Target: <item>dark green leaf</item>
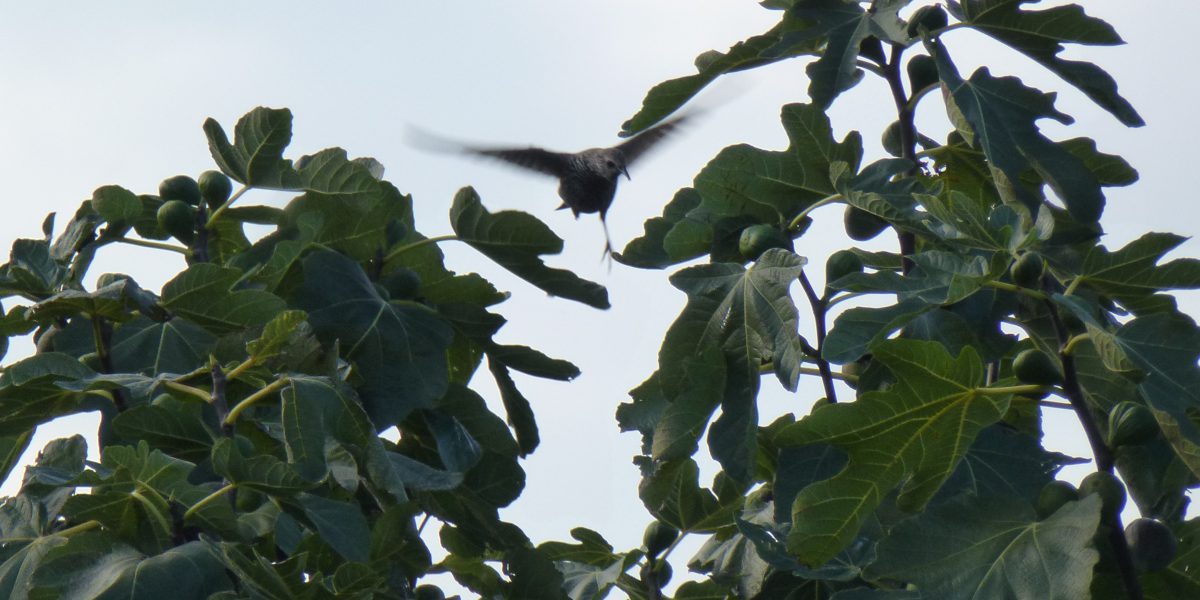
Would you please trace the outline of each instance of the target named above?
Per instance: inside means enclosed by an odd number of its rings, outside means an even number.
[[[1140,126],[1145,123],[1133,107],[1117,93],[1117,84],[1109,74],[1092,63],[1067,60],[1057,55],[1064,50],[1063,44],[1070,43],[1090,45],[1115,45],[1124,43],[1110,25],[1102,20],[1086,15],[1082,7],[1074,4],[1054,7],[1039,11],[1024,11],[1021,4],[1033,3],[1038,0],[964,0],[949,5],[955,16],[968,25],[987,34],[1035,60],[1081,90],[1099,105],[1110,112],[1128,126]]]
[[[192,406],[178,401],[171,404],[134,406],[119,414],[113,421],[112,426],[115,433],[123,439],[132,441],[143,440],[182,459],[198,462],[206,458],[213,442],[213,433],[204,425],[200,407],[193,402]]]
[[[1192,258],[1177,259],[1161,265],[1157,264],[1165,254],[1185,241],[1184,237],[1166,233],[1148,233],[1118,250],[1111,252],[1101,245],[1092,247],[1085,256],[1079,275],[1075,278],[1080,283],[1122,301],[1139,299],[1164,290],[1200,288],[1200,260]]]
[[[113,335],[111,353],[114,371],[139,373],[150,376],[166,373],[188,373],[205,364],[217,340],[215,336],[187,319],[175,318],[161,322],[144,317],[139,317],[118,326]]]
[[[519,371],[528,375],[562,381],[570,381],[579,376],[580,372],[576,366],[568,361],[551,358],[534,349],[525,346],[513,345],[493,345],[486,350],[490,359],[495,359],[511,369]]]
[[[826,109],[839,94],[856,84],[863,77],[857,66],[861,44],[870,36],[889,41],[902,42],[906,37],[897,13],[908,2],[904,0],[889,0],[872,4],[870,12],[857,3],[848,3],[837,0],[804,0],[795,4],[787,16],[803,24],[800,30],[783,34],[776,46],[767,51],[767,55],[790,54],[797,48],[811,47],[816,39],[824,42],[820,57],[808,66],[807,71],[810,80],[809,94],[815,104]]]
[[[397,423],[413,409],[427,407],[445,392],[448,382],[445,350],[451,342],[452,330],[430,310],[419,304],[408,302],[388,302],[381,298],[360,267],[353,261],[339,254],[327,251],[314,251],[304,259],[304,283],[294,299],[295,305],[309,313],[309,321],[318,336],[327,346],[338,340],[346,358],[355,364],[364,380],[358,390],[376,428],[384,428]]]
[[[694,533],[709,532],[732,524],[734,515],[741,507],[743,498],[739,497],[733,502],[723,505],[710,490],[699,487],[697,465],[692,459],[663,463],[653,475],[643,480],[639,490],[639,494],[647,508],[656,518],[686,532]]]
[[[897,503],[901,509],[912,511],[922,508],[952,473],[981,429],[999,420],[1008,407],[1010,395],[982,393],[983,365],[974,349],[966,349],[955,359],[936,343],[907,340],[890,340],[873,348],[873,359],[889,369],[897,382],[889,388],[862,394],[857,402],[824,407],[784,430],[776,440],[782,446],[828,443],[845,450],[850,458],[846,468],[830,479],[815,483],[802,490],[792,505],[792,527],[787,545],[806,565],[821,565],[851,542],[866,519],[889,491],[901,485]]]
[[[1004,176],[1015,191],[1017,199],[1023,202],[1035,215],[1041,202],[1036,194],[1019,183],[1024,171],[1035,169],[1064,202],[1071,215],[1080,222],[1091,223],[1099,220],[1105,201],[1096,178],[1082,161],[1041,134],[1035,121],[1042,118],[1052,118],[1068,125],[1073,121],[1069,116],[1058,111],[1053,106],[1054,96],[1026,86],[1014,77],[995,78],[986,68],[980,68],[967,80],[963,80],[943,47],[933,40],[926,44],[938,63],[939,75],[948,88],[954,104],[967,121],[974,135],[974,144],[981,148],[990,163]]]
[[[835,319],[834,325],[825,341],[822,356],[827,360],[836,364],[852,362],[871,351],[873,347],[887,339],[892,333],[917,317],[935,307],[918,298],[909,298],[894,306],[881,308],[856,307],[845,311]]]
[[[267,292],[251,289],[238,289],[243,276],[240,270],[209,263],[197,263],[165,284],[162,291],[162,303],[167,309],[196,323],[217,334],[227,333],[265,324],[285,308],[283,300]]]
[[[212,448],[212,465],[213,471],[235,485],[274,494],[289,494],[311,488],[312,484],[304,480],[291,470],[287,464],[268,454],[245,456],[233,439],[225,438],[216,443]]]
[[[358,562],[365,562],[369,561],[370,531],[366,518],[357,504],[335,500],[308,493],[300,493],[295,498],[305,517],[315,528],[320,537],[345,559]]]
[[[107,185],[94,190],[91,202],[94,209],[106,222],[119,226],[123,225],[128,228],[142,215],[142,203],[138,196],[126,189],[116,185]]]
[[[293,190],[299,187],[300,179],[293,169],[290,161],[282,158],[282,153],[291,140],[292,113],[287,109],[274,109],[259,107],[241,117],[235,127],[235,140],[231,145],[226,134],[219,124],[212,118],[205,121],[203,128],[208,139],[210,153],[223,172],[235,180],[249,186],[271,189]]]
[[[506,269],[552,295],[574,300],[601,309],[609,308],[607,292],[603,286],[580,278],[570,271],[547,267],[539,256],[557,254],[562,251],[563,242],[546,225],[529,214],[513,211],[490,213],[482,205],[473,188],[462,188],[456,195],[450,213],[451,224],[459,239],[467,243]]]
[[[508,417],[508,421],[512,426],[515,433],[521,456],[525,456],[533,452],[540,443],[540,437],[532,408],[529,402],[519,390],[508,371],[506,365],[494,359],[489,359],[488,365],[501,394],[501,399]]]
[[[1100,511],[1099,497],[1095,495],[1068,504],[1043,521],[1038,521],[1031,505],[999,497],[970,497],[934,508],[896,526],[880,544],[878,560],[867,569],[869,579],[884,578],[913,582],[927,596],[937,598],[977,597],[998,598],[1039,598],[1069,600],[1087,597],[1093,566],[1100,556],[1091,546],[1091,538],[1099,523]]]

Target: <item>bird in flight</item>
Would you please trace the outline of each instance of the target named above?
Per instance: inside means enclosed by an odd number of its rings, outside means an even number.
[[[615,146],[588,149],[573,153],[551,151],[539,147],[513,148],[477,146],[450,141],[424,132],[412,131],[410,136],[417,145],[431,150],[456,152],[500,160],[515,166],[555,177],[559,180],[558,194],[563,202],[557,209],[570,209],[576,218],[583,213],[598,213],[605,235],[604,257],[611,256],[613,249],[606,221],[606,215],[614,200],[618,181],[622,174],[629,180],[628,167],[687,120],[690,115],[683,115],[657,125]]]

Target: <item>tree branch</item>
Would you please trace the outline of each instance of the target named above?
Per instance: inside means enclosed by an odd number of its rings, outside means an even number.
[[[825,298],[818,296],[803,270],[799,275],[799,280],[810,303],[814,319],[817,338],[817,345],[814,359],[818,367],[826,395],[831,403],[836,403],[836,393],[829,364],[821,355],[826,335],[826,315],[827,307]]]

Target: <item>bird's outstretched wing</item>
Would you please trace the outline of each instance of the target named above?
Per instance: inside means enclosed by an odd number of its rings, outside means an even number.
[[[561,177],[567,174],[569,167],[569,154],[550,151],[541,148],[531,147],[522,149],[486,148],[464,147],[465,152],[504,161],[517,166],[557,177]]]
[[[516,166],[561,178],[569,168],[569,154],[550,151],[538,147],[518,148],[505,148],[478,146],[449,139],[409,126],[406,136],[410,144],[428,151],[451,153],[470,154],[503,161]]]
[[[671,134],[693,115],[685,114],[646,130],[617,146],[623,153],[627,165],[632,163],[638,158],[667,136]]]

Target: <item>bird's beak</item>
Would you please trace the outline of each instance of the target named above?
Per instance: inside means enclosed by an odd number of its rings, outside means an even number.
[[[623,172],[627,179],[627,180],[631,180],[631,179],[628,172],[626,167],[623,166],[622,168],[622,172]]]

